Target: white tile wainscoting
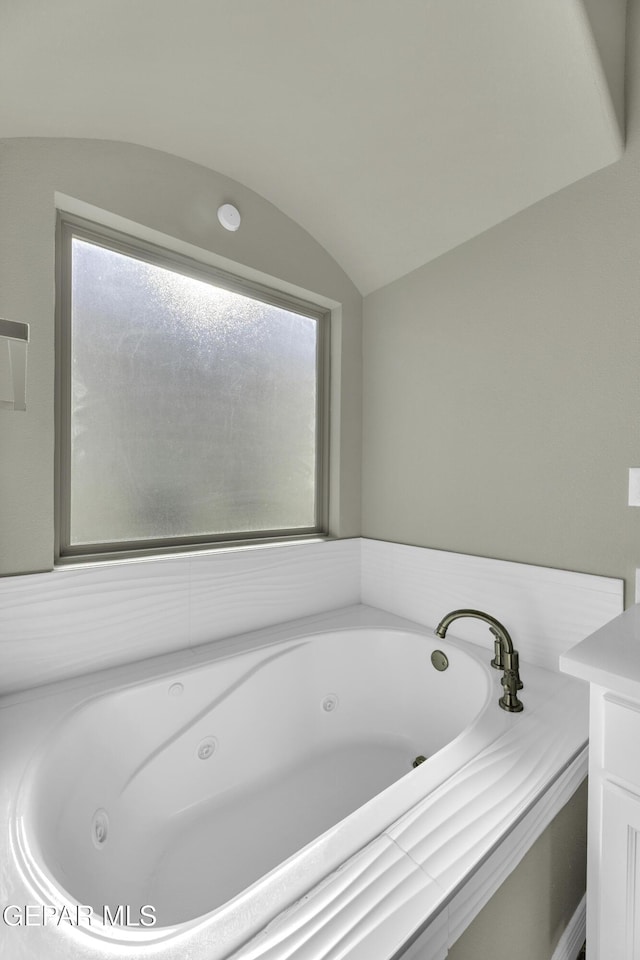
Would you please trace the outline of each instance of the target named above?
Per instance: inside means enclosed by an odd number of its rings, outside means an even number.
[[[361,602],[433,627],[446,612],[459,607],[479,607],[501,620],[510,632],[523,660],[556,670],[559,655],[623,611],[622,580],[364,539],[319,541],[63,568],[46,573],[0,579],[0,648],[4,654],[0,693],[12,692],[194,646],[279,623]],[[455,621],[451,634],[493,647],[485,625],[468,619]]]
[[[362,539],[362,603],[369,604],[426,625],[435,626],[446,612],[459,608],[473,608],[486,611],[501,621],[509,631],[522,660],[557,671],[559,656],[594,630],[593,624],[603,625],[623,611],[623,581],[618,579],[379,541]],[[493,641],[485,624],[469,619],[459,619],[450,628],[450,632],[460,638],[492,647]]]
[[[0,693],[10,692],[117,665],[132,662],[358,602],[360,598],[360,541],[353,539],[228,550],[172,557],[61,568],[48,573],[0,579],[0,643],[4,648]]]

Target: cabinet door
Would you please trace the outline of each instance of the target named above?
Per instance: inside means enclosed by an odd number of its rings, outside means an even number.
[[[600,891],[599,914],[599,957],[603,960],[640,960],[640,797],[605,780],[603,786],[601,868],[599,883]]]

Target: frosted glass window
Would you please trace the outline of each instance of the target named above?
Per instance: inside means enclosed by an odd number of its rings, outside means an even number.
[[[169,541],[182,543],[305,533],[319,529],[320,422],[319,413],[321,314],[314,317],[199,276],[188,275],[171,262],[165,264],[79,235],[76,229],[69,238],[71,292],[67,307],[68,435],[62,481],[67,531],[61,542],[71,553],[89,545],[109,550]]]

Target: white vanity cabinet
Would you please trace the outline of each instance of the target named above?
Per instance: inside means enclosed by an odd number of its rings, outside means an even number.
[[[587,960],[640,960],[640,606],[636,605],[573,648],[559,660],[561,670],[588,681],[590,685],[589,810],[587,897]]]

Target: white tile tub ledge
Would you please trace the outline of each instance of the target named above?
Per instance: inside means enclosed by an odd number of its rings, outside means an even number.
[[[0,808],[3,826],[0,836],[1,888],[5,905],[83,903],[76,884],[73,896],[65,892],[60,870],[76,870],[60,838],[72,832],[78,819],[71,801],[90,810],[103,806],[102,766],[130,764],[121,793],[132,804],[137,789],[154,802],[176,795],[177,810],[185,780],[180,757],[185,731],[196,745],[215,704],[225,706],[230,689],[243,691],[250,704],[273,689],[257,692],[249,683],[289,657],[308,656],[303,674],[313,690],[332,691],[341,709],[324,713],[314,698],[314,718],[348,717],[349,696],[334,673],[323,675],[323,650],[333,646],[339,655],[335,662],[362,679],[363,652],[349,656],[350,645],[363,643],[380,669],[372,711],[362,730],[376,724],[384,732],[398,714],[406,720],[430,682],[421,710],[437,704],[429,728],[453,731],[419,768],[402,773],[280,863],[230,897],[222,894],[214,910],[199,907],[187,920],[169,918],[162,926],[143,929],[58,925],[0,926],[0,952],[14,960],[113,960],[123,956],[148,960],[341,960],[390,960],[406,952],[407,960],[439,960],[585,777],[589,690],[583,682],[522,661],[524,712],[509,715],[498,707],[499,677],[489,666],[492,643],[482,647],[450,635],[443,642],[429,628],[381,610],[357,604],[210,644],[9,695],[0,700],[0,765],[4,772]],[[141,696],[164,705],[153,719],[139,710],[133,724],[126,705]],[[429,654],[438,647],[448,652],[452,667],[440,675],[431,669]],[[146,742],[144,762],[120,756],[137,737]],[[456,701],[458,678],[471,686],[458,692],[463,721],[444,714],[446,705]],[[153,782],[154,768],[176,751],[164,781]],[[294,700],[302,683],[287,683],[274,701]],[[222,671],[222,693],[214,696],[209,686],[210,670]],[[212,859],[207,877],[213,882],[230,864]],[[95,858],[89,828],[79,842]],[[210,895],[207,881],[196,891],[203,904]],[[256,738],[265,733],[265,720],[253,725]],[[171,697],[182,686],[195,697]],[[190,760],[197,774],[212,768]],[[260,762],[261,750],[248,759]]]

